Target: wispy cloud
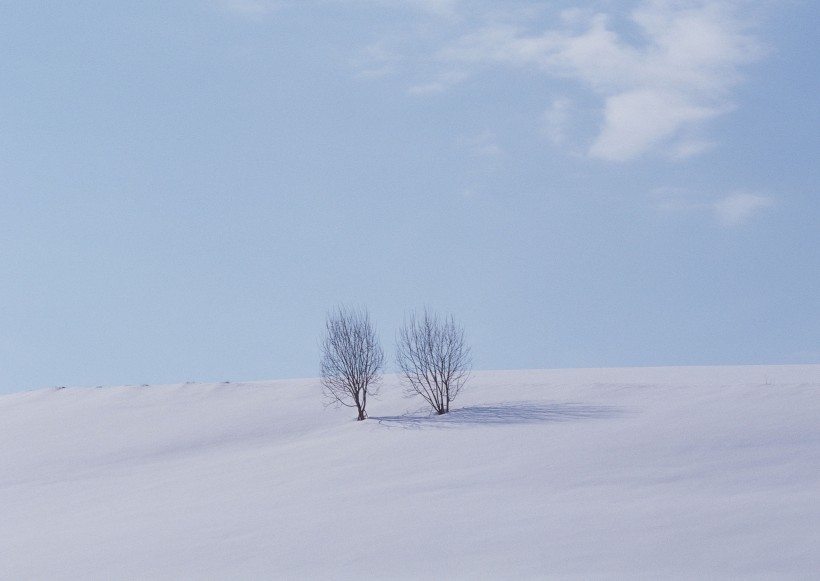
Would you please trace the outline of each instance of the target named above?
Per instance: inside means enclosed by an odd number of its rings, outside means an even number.
[[[726,226],[735,226],[745,222],[762,210],[773,205],[772,199],[766,196],[750,193],[741,193],[732,194],[721,199],[715,202],[712,206],[720,223]]]
[[[439,73],[434,80],[417,84],[410,87],[410,93],[416,95],[423,95],[441,93],[453,86],[462,82],[469,78],[469,73],[462,70],[452,70]]]
[[[555,145],[559,145],[563,144],[566,138],[566,133],[571,121],[571,117],[572,101],[566,97],[554,98],[552,103],[543,115],[543,123],[544,131],[549,140]]]
[[[705,197],[684,189],[676,188],[659,188],[653,194],[657,208],[665,212],[680,213],[696,213],[710,215],[721,225],[725,227],[737,227],[749,221],[764,210],[774,206],[774,200],[770,197],[759,193],[743,192],[735,192],[719,197]]]
[[[444,62],[475,66],[490,63],[532,67],[552,76],[576,80],[601,99],[602,125],[588,150],[590,156],[613,161],[630,160],[661,147],[670,157],[687,157],[707,150],[707,142],[691,137],[704,123],[732,109],[731,89],[741,80],[740,68],[760,56],[762,50],[739,17],[738,2],[730,0],[644,0],[629,15],[630,24],[639,32],[638,40],[628,40],[625,34],[619,33],[611,14],[576,9],[562,12],[560,27],[537,34],[528,33],[522,25],[492,24],[466,34],[440,52],[439,56]]]
[[[473,157],[488,158],[497,157],[504,154],[503,150],[497,141],[496,135],[490,131],[486,131],[479,134],[470,136],[463,136],[458,139],[459,146],[468,151]]]
[[[669,156],[675,160],[681,160],[696,156],[714,148],[716,143],[701,139],[697,139],[681,137],[677,142],[671,145],[668,151]]]
[[[462,0],[301,0],[301,2],[313,1],[317,2],[358,4],[394,8],[408,8],[437,17],[453,18],[458,15]]]
[[[357,72],[357,76],[361,78],[376,78],[388,76],[396,72],[397,65],[401,59],[400,55],[387,47],[384,42],[375,42],[361,49],[358,54],[351,59],[350,64]]]
[[[455,15],[457,11],[457,7],[460,2],[459,0],[403,0],[404,3],[435,15],[451,17]]]
[[[606,99],[603,128],[589,150],[590,156],[615,161],[623,161],[633,159],[643,154],[666,139],[672,138],[686,125],[706,121],[721,112],[712,105],[699,104],[690,96],[677,91],[646,87],[616,94]]]
[[[734,108],[733,90],[742,79],[742,68],[764,54],[743,13],[750,0],[579,0],[579,7],[559,12],[546,29],[534,29],[550,10],[548,6],[522,0],[503,2],[447,0],[213,0],[235,13],[258,17],[282,7],[320,6],[330,3],[406,8],[435,19],[435,25],[411,26],[392,37],[388,31],[381,41],[365,46],[350,62],[359,77],[383,77],[398,72],[399,67],[414,70],[408,92],[417,95],[439,94],[485,71],[490,66],[514,67],[578,85],[587,91],[574,101],[597,104],[597,127],[590,129],[588,113],[581,116],[588,121],[573,131],[569,102],[545,91],[544,100],[548,105],[541,121],[549,141],[563,145],[570,137],[583,142],[588,157],[623,163],[654,152],[672,159],[686,159],[706,152],[715,144],[704,134],[710,122]]]
[[[228,12],[242,16],[255,17],[260,17],[270,13],[279,8],[282,3],[277,0],[219,0],[220,7]]]

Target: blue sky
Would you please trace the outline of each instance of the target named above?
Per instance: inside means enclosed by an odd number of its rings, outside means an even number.
[[[454,315],[464,324],[478,369],[820,362],[820,163],[818,4],[807,1],[677,0],[501,1],[479,0],[212,0],[116,2],[12,1],[0,7],[0,274],[0,392],[42,387],[309,377],[318,375],[319,339],[326,311],[341,303],[367,306],[380,328],[388,355],[405,312],[424,306]]]

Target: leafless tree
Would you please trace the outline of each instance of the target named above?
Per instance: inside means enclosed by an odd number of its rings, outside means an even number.
[[[450,403],[458,395],[468,378],[471,364],[469,347],[465,343],[463,329],[456,323],[453,317],[443,318],[426,310],[421,315],[411,314],[399,331],[397,338],[396,353],[396,362],[405,385],[406,395],[420,395],[439,415],[449,413]]]
[[[373,326],[366,310],[340,307],[327,315],[325,333],[322,341],[321,380],[324,396],[329,402],[357,409],[359,422],[367,417],[366,408],[368,395],[377,395],[381,377],[380,373],[384,363],[384,355]]]

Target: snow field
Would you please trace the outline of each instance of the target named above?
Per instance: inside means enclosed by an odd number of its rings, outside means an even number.
[[[369,402],[370,420],[356,423],[354,409],[323,409],[318,380],[87,389],[44,390],[0,397],[0,507],[0,579],[624,579],[810,579],[820,566],[820,366],[784,366],[476,372],[449,416],[430,416],[417,400],[403,399],[394,377],[386,377],[380,399]]]

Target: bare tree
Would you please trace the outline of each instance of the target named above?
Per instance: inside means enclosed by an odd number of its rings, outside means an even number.
[[[368,395],[377,395],[379,383],[381,379],[380,373],[384,363],[384,355],[373,326],[366,310],[340,307],[327,315],[325,332],[322,343],[321,380],[324,397],[332,403],[356,408],[358,412],[357,420],[361,421],[367,417],[366,408]]]
[[[420,395],[440,415],[449,412],[450,404],[457,396],[468,378],[471,364],[469,347],[465,343],[463,329],[455,323],[454,317],[442,318],[425,310],[420,317],[413,313],[405,321],[397,336],[396,362],[404,381],[407,395]]]

